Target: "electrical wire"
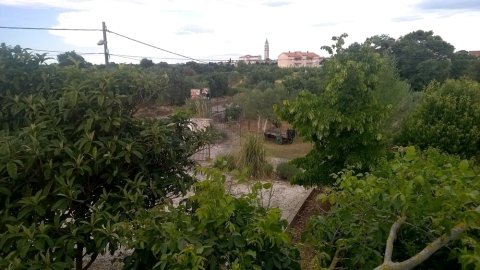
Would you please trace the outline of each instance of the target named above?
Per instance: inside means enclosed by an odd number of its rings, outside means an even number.
[[[168,53],[182,57],[188,59],[199,62],[202,62],[208,64],[208,62],[203,61],[199,59],[197,59],[184,55],[167,50],[150,44],[121,34],[115,32],[110,30],[107,30],[107,32],[124,38],[130,40],[144,45],[150,47],[163,51]]]
[[[58,28],[38,27],[26,27],[6,26],[0,26],[0,29],[22,30],[43,30],[62,31],[104,31],[101,29],[81,28]]]
[[[145,58],[148,59],[167,60],[185,60],[185,58],[164,57],[146,56],[130,55],[120,54],[110,53],[109,55],[121,57],[128,57],[132,58],[141,59]],[[210,62],[227,62],[230,60],[226,59],[223,60],[219,59],[197,59],[200,60]]]
[[[110,54],[110,56],[112,56],[126,59],[138,61],[139,59],[126,56],[113,54]]]
[[[49,50],[39,49],[27,48],[27,50],[29,50],[37,52],[57,53],[65,53],[68,51],[61,51]],[[79,55],[102,55],[105,53],[101,52],[77,52],[73,50],[73,52],[74,52]]]

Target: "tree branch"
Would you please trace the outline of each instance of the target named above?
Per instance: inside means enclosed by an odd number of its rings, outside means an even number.
[[[393,248],[394,242],[397,237],[397,233],[401,225],[405,222],[406,218],[406,216],[402,216],[397,219],[397,220],[391,227],[388,238],[386,244],[384,259],[384,263],[390,263],[392,258]]]
[[[340,253],[341,249],[340,248],[336,248],[338,249],[336,250],[334,256],[328,269],[329,270],[334,270],[336,268],[336,264],[339,262],[340,258]]]
[[[89,262],[83,267],[83,270],[85,270],[89,268],[94,262],[96,259],[98,255],[98,253],[96,253],[92,255]]]
[[[451,241],[456,240],[464,231],[468,229],[467,224],[463,223],[459,223],[451,230],[449,234],[444,234],[428,245],[421,251],[412,257],[402,262],[391,262],[391,257],[393,249],[393,241],[395,241],[391,239],[393,227],[400,221],[398,219],[392,226],[389,237],[387,240],[387,247],[386,247],[384,263],[373,270],[407,270],[412,269],[420,264],[426,260],[437,251]],[[480,213],[480,206],[478,206],[473,210]],[[397,227],[395,231],[395,235],[396,237],[396,232],[401,224],[401,222]],[[389,249],[389,244],[392,246]],[[389,260],[387,262],[387,256]]]

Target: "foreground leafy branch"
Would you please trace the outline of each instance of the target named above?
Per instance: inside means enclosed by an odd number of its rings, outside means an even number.
[[[445,234],[438,238],[427,246],[421,251],[414,256],[402,262],[392,262],[393,244],[397,236],[397,233],[402,224],[406,221],[406,217],[404,216],[398,219],[392,226],[390,232],[387,242],[383,264],[375,268],[375,270],[407,270],[412,269],[420,264],[429,258],[437,251],[452,241],[458,239],[460,235],[468,229],[468,227],[465,223],[461,223],[457,225],[451,230],[449,234]],[[475,212],[480,213],[480,205],[475,210]]]
[[[466,160],[444,154],[432,149],[420,153],[413,147],[399,149],[395,157],[378,168],[370,174],[355,174],[350,171],[345,171],[338,175],[337,186],[320,196],[322,200],[332,205],[328,213],[312,219],[304,237],[307,243],[315,248],[317,263],[322,267],[332,269],[369,269],[386,270],[411,269],[417,266],[427,269],[457,269],[478,264],[480,257],[478,253],[480,214],[480,180],[479,169]]]

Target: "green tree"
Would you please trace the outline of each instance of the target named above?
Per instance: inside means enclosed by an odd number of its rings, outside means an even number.
[[[449,153],[455,154],[459,154],[464,157],[479,156],[480,146],[480,83],[464,79],[459,80],[448,80],[442,84],[435,82],[430,83],[418,105],[410,116],[406,119],[398,136],[397,143],[404,144],[413,144],[425,148],[430,146],[439,148]]]
[[[119,231],[128,247],[134,248],[133,253],[124,260],[126,269],[246,269],[300,269],[298,251],[291,242],[286,230],[287,225],[285,220],[280,220],[280,209],[266,209],[262,207],[258,197],[259,192],[266,188],[272,188],[270,183],[265,184],[257,183],[252,186],[252,193],[236,197],[225,193],[225,177],[218,171],[203,170],[207,180],[194,184],[195,194],[182,202],[176,207],[157,207],[147,212],[139,212],[139,218],[133,223],[126,223],[119,227]]]
[[[168,86],[166,90],[163,94],[163,98],[165,102],[166,102],[170,105],[182,105],[185,103],[186,99],[190,97],[190,90],[193,86],[193,84],[179,69],[175,68],[167,72],[168,80]]]
[[[57,55],[57,59],[59,66],[77,66],[81,68],[84,68],[92,65],[88,62],[80,55],[79,55],[74,51],[69,51],[71,52],[67,52]]]
[[[226,74],[218,73],[214,73],[207,77],[208,84],[209,90],[210,88],[210,93],[211,97],[218,97],[226,95],[228,92],[229,87],[228,82],[228,77]]]
[[[386,54],[390,54],[392,52],[392,48],[395,43],[396,40],[388,35],[383,34],[381,35],[377,35],[370,37],[366,39],[365,43],[369,43],[375,51],[381,53],[382,55]]]
[[[338,52],[324,65],[325,79],[324,90],[317,95],[307,92],[302,92],[294,101],[284,101],[283,105],[276,110],[281,119],[288,121],[305,138],[313,142],[315,147],[305,156],[292,161],[305,172],[294,177],[293,182],[308,186],[332,183],[331,174],[346,168],[354,168],[359,171],[369,170],[384,154],[384,138],[382,131],[387,114],[397,105],[399,101],[386,98],[391,95],[397,95],[396,91],[405,91],[405,84],[398,79],[391,62],[377,53],[367,44],[355,44],[347,49],[343,48],[345,34],[338,38],[334,38],[336,45],[325,49]],[[388,86],[382,83],[384,80],[390,82]]]
[[[433,31],[427,31],[417,30],[399,38],[392,47],[392,52],[396,59],[397,66],[401,77],[409,81],[413,90],[418,91],[422,90],[429,82],[433,80],[442,81],[446,79],[450,73],[450,61],[453,55],[454,47],[450,44],[443,40],[440,36],[434,35]]]
[[[287,76],[282,80],[282,84],[287,92],[289,96],[295,96],[303,90],[307,90],[314,94],[319,94],[323,90],[323,86],[324,76],[323,69],[309,69],[304,71],[298,72],[291,75]]]
[[[459,79],[460,77],[464,76],[471,79],[479,81],[480,79],[480,69],[477,70],[478,67],[480,67],[480,58],[471,55],[466,51],[462,50],[454,53],[452,60],[451,77],[455,79]]]
[[[139,98],[134,95],[143,93],[144,85],[130,86],[137,81],[127,80],[128,86],[140,91],[125,92],[130,88],[122,84],[117,73],[124,70],[103,70],[53,67],[47,69],[41,66],[39,57],[18,48],[1,47],[0,54],[3,59],[9,59],[9,65],[0,65],[0,74],[23,74],[22,69],[32,71],[36,78],[27,77],[32,84],[16,84],[17,77],[5,78],[1,83],[0,104],[0,200],[0,269],[63,269],[72,268],[74,264],[76,269],[87,268],[99,254],[108,251],[113,253],[118,246],[118,238],[113,231],[113,225],[122,221],[131,220],[138,209],[152,207],[171,196],[185,194],[195,180],[188,172],[194,163],[188,158],[204,143],[200,136],[190,131],[186,118],[179,116],[157,120],[136,119],[132,116]],[[83,257],[88,254],[92,260],[84,266]]]
[[[42,78],[42,73],[46,70],[51,69],[50,67],[45,65],[46,58],[46,54],[32,54],[29,50],[21,48],[20,46],[11,47],[6,45],[5,43],[0,43],[0,95],[4,96],[8,92],[20,91],[22,88],[25,93],[32,93],[36,90],[32,86],[38,85],[43,82],[45,78]]]
[[[273,88],[275,89],[270,88],[264,91],[256,90],[258,89],[249,90],[245,91],[234,97],[234,103],[239,105],[243,112],[243,116],[247,119],[257,119],[260,117],[270,120],[272,122],[278,122],[278,118],[272,109],[275,104],[281,105],[282,101],[289,97],[284,89],[280,87]]]
[[[394,158],[369,174],[356,174],[348,169],[337,175],[337,185],[322,195],[321,200],[331,203],[330,211],[311,220],[304,236],[307,244],[311,245],[316,251],[316,261],[321,267],[355,269],[461,269],[477,269],[480,261],[480,205],[480,181],[479,170],[467,161],[443,154],[433,149],[418,153],[413,147],[399,149]]]
[[[150,59],[143,58],[143,60],[142,58],[139,64],[142,68],[149,68],[154,66],[154,64],[152,60]]]

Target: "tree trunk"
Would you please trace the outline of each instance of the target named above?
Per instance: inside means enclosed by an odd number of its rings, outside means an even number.
[[[79,242],[77,242],[76,253],[75,259],[76,261],[76,270],[82,270],[83,268],[83,254],[84,244]]]

